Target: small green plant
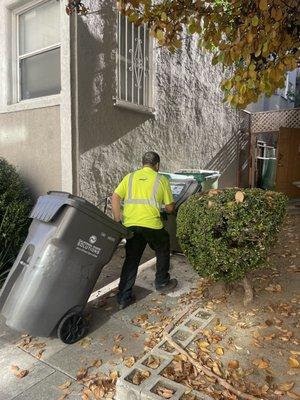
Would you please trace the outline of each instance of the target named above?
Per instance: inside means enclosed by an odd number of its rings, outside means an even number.
[[[270,248],[275,241],[286,212],[287,202],[286,196],[280,193],[258,189],[243,189],[231,188],[222,190],[213,190],[193,196],[179,208],[177,220],[177,233],[183,252],[199,275],[211,278],[216,281],[231,282],[243,279],[248,272],[263,265],[266,261]]]
[[[31,198],[22,180],[18,174],[15,168],[2,158],[0,158],[0,286],[7,275],[9,270],[13,263],[26,237],[30,221],[28,217],[32,204]]]

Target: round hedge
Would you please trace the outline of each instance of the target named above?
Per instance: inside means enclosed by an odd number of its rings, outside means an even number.
[[[177,234],[183,252],[199,275],[211,278],[216,281],[235,281],[241,279],[250,271],[261,266],[266,260],[269,250],[276,238],[285,215],[287,204],[287,197],[281,193],[257,189],[243,189],[231,188],[222,190],[213,190],[193,196],[179,208],[177,219]]]
[[[4,280],[18,253],[26,237],[30,221],[28,217],[32,206],[32,200],[22,180],[19,176],[15,168],[2,158],[0,158],[0,284]]]

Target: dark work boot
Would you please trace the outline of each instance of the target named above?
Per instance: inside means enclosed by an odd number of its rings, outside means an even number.
[[[168,293],[172,291],[177,287],[178,283],[177,279],[173,278],[171,279],[170,279],[168,283],[164,285],[156,285],[156,291],[162,293]]]
[[[119,310],[122,310],[126,308],[130,305],[132,304],[136,301],[136,297],[134,295],[129,299],[125,301],[119,302],[118,301],[118,306]]]

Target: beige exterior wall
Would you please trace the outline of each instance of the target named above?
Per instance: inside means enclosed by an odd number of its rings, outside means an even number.
[[[61,190],[61,149],[60,114],[60,106],[54,106],[37,109],[0,114],[0,157],[4,157],[8,161],[17,167],[34,196],[40,195],[50,190]]]

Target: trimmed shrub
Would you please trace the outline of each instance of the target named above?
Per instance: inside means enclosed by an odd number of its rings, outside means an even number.
[[[213,190],[193,196],[180,207],[177,218],[177,233],[183,252],[199,275],[211,278],[216,281],[230,282],[242,279],[248,272],[263,265],[266,261],[270,248],[274,243],[285,215],[287,204],[287,197],[281,193],[256,189],[245,189],[231,188],[222,190]]]
[[[0,285],[1,285],[14,261],[26,237],[30,221],[28,216],[32,206],[32,201],[27,189],[18,174],[15,168],[2,158],[0,158]]]

